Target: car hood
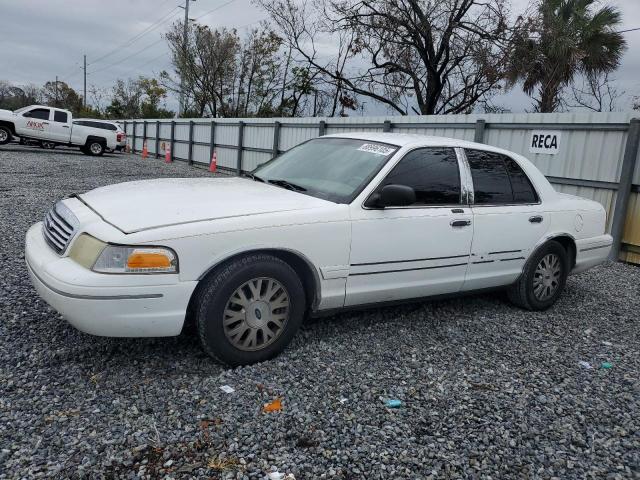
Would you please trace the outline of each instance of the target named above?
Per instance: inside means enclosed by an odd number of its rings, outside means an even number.
[[[169,178],[129,182],[102,187],[76,196],[86,205],[98,214],[106,221],[125,233],[131,233],[174,225],[228,218],[316,208],[326,206],[329,202],[268,184],[237,177],[231,178]]]

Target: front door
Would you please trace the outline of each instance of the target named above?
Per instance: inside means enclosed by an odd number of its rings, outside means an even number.
[[[472,211],[463,199],[458,156],[453,148],[430,148],[418,148],[409,152],[398,162],[374,192],[389,184],[408,185],[416,191],[416,201],[412,206],[378,209],[353,204],[351,208],[352,226],[352,242],[345,305],[358,305],[422,297],[459,291],[463,284],[468,265],[473,232]]]
[[[472,179],[474,200],[473,207],[474,236],[471,250],[472,254],[464,290],[471,290],[506,285],[515,281],[522,271],[526,260],[535,246],[548,230],[550,220],[542,208],[537,194],[531,182],[517,162],[508,156],[493,152],[466,149],[465,152]]]
[[[50,128],[50,122],[51,108],[36,107],[23,113],[16,117],[16,132],[18,136],[24,136],[37,139],[48,139]]]

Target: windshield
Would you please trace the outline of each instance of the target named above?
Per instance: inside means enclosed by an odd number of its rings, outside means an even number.
[[[297,146],[251,172],[257,179],[337,203],[350,203],[399,147],[370,141],[344,138],[320,138],[309,141]]]
[[[29,108],[30,108],[29,106],[25,106],[25,107],[20,108],[14,111],[14,113],[20,113],[28,109]]]

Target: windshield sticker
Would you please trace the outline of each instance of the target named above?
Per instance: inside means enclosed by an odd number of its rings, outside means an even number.
[[[379,155],[387,156],[392,153],[395,149],[391,147],[383,145],[375,144],[364,144],[356,150]]]

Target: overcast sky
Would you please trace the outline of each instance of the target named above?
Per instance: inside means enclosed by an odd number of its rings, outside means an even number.
[[[100,87],[111,87],[117,78],[137,77],[142,74],[150,76],[170,67],[167,43],[159,36],[172,22],[184,16],[184,11],[176,6],[185,4],[182,0],[0,0],[0,43],[3,53],[0,68],[0,78],[17,84],[34,83],[40,85],[56,76],[81,92],[83,85],[82,65],[83,55],[87,55],[88,84]],[[256,24],[267,15],[247,0],[198,0],[190,4],[190,18],[195,18],[200,23],[215,27],[238,28],[242,33]],[[640,95],[640,30],[626,34],[629,47],[623,59],[621,68],[614,75],[620,87],[630,95]],[[640,0],[611,0],[603,3],[615,4],[623,13],[624,29],[640,27]],[[515,111],[530,109],[531,101],[524,94],[516,89],[495,99],[495,103]],[[512,0],[515,15],[524,10],[529,0]],[[365,113],[376,114],[385,113],[368,102]],[[175,101],[169,101],[168,107],[176,109]],[[623,100],[620,106],[630,105],[629,101]],[[161,19],[157,29],[153,27]]]

